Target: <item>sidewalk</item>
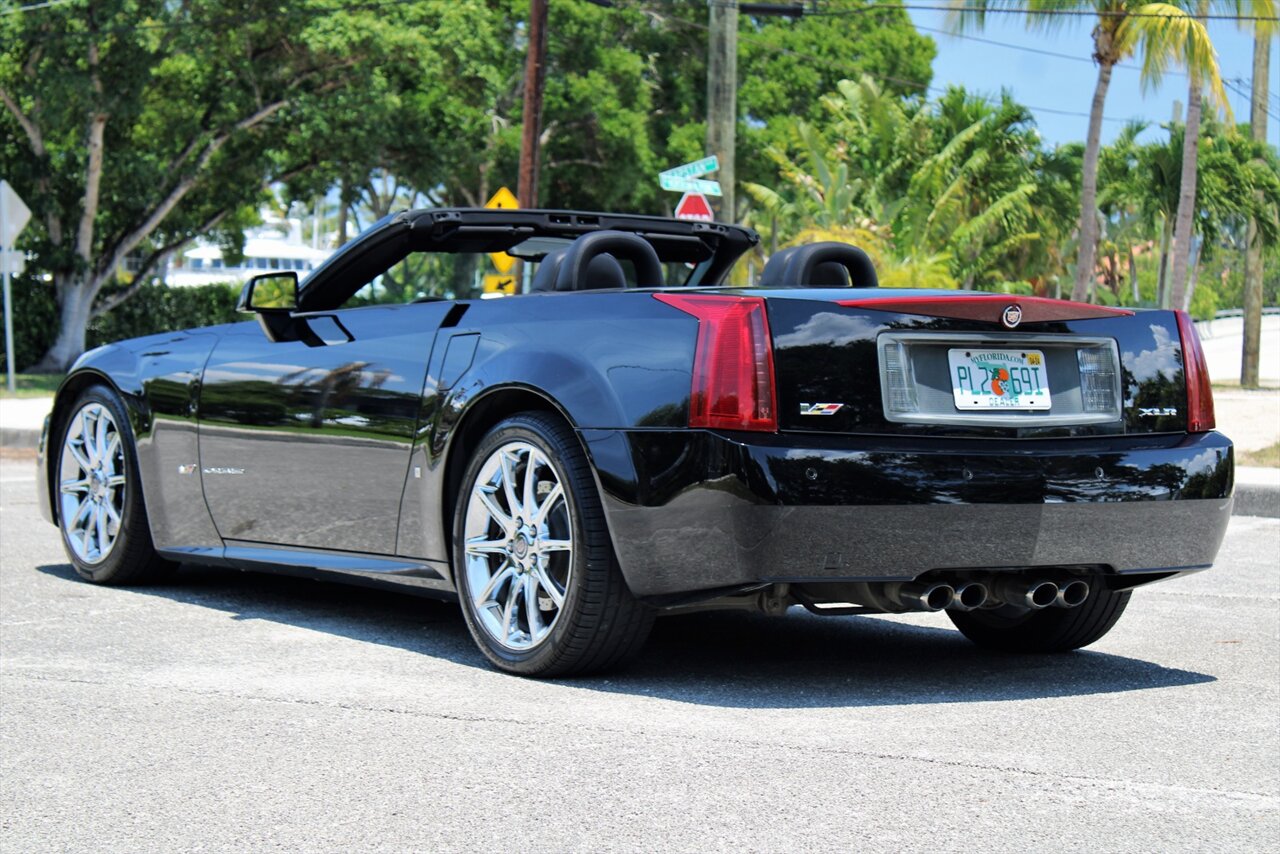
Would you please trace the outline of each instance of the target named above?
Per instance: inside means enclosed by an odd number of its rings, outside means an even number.
[[[1280,389],[1265,389],[1258,391],[1231,390],[1214,392],[1218,428],[1236,443],[1238,450],[1245,451],[1261,449],[1280,441]],[[0,446],[8,448],[36,449],[43,421],[51,406],[52,398],[0,399]],[[1240,515],[1255,515],[1280,518],[1280,468],[1237,467],[1235,514]]]
[[[52,407],[52,397],[28,398],[0,399],[0,446],[7,448],[26,448],[35,449],[38,445],[44,418]]]

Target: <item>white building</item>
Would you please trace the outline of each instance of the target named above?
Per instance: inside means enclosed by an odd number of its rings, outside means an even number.
[[[254,275],[272,271],[296,271],[301,278],[318,266],[332,254],[332,250],[312,248],[302,240],[302,222],[293,218],[286,220],[274,219],[259,227],[246,232],[243,261],[235,265],[227,264],[219,246],[198,240],[193,248],[181,253],[168,269],[165,278],[170,286],[190,286],[216,282],[239,283]]]

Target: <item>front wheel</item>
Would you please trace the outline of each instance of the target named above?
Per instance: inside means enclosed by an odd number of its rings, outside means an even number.
[[[652,611],[632,596],[616,562],[588,461],[571,429],[561,421],[543,412],[519,414],[497,425],[479,445],[464,474],[454,522],[453,568],[466,622],[478,646],[497,668],[514,674],[543,677],[587,673],[615,666],[639,652],[652,624]]]
[[[81,393],[64,425],[56,465],[57,512],[64,547],[78,575],[98,584],[124,585],[157,581],[171,572],[175,565],[159,556],[154,549],[143,500],[135,447],[125,407],[116,392],[104,386],[92,386]]]
[[[947,614],[958,629],[978,646],[1014,653],[1045,653],[1070,651],[1093,643],[1105,635],[1116,623],[1126,608],[1131,595],[1130,591],[1114,592],[1094,583],[1087,598],[1077,607],[1066,609],[1053,607],[1031,611],[1016,611],[1008,606],[990,610],[958,611],[948,610]]]

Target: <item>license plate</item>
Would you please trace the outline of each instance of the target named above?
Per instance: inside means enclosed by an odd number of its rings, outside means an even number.
[[[955,405],[959,410],[1049,410],[1052,406],[1043,352],[1036,350],[974,348],[948,349],[948,361]]]

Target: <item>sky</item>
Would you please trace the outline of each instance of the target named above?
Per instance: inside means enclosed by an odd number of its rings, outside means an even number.
[[[1027,29],[1025,16],[1014,14],[990,14],[982,31],[966,31],[963,38],[950,34],[944,11],[910,10],[911,18],[921,32],[934,38],[938,51],[933,66],[933,86],[941,88],[954,83],[991,97],[1008,88],[1015,100],[1032,109],[1041,135],[1050,145],[1085,139],[1088,117],[1098,72],[1092,61],[1092,18],[1079,18],[1051,32]],[[1131,118],[1146,120],[1152,127],[1141,139],[1150,140],[1162,134],[1157,125],[1172,118],[1174,100],[1186,105],[1188,80],[1184,74],[1168,73],[1159,87],[1143,92],[1135,61],[1129,60],[1114,71],[1104,110],[1103,143],[1111,141]],[[1228,21],[1210,21],[1209,31],[1218,53],[1223,80],[1235,80],[1240,92],[1226,88],[1237,121],[1249,121],[1249,84],[1252,74],[1253,38]],[[1280,59],[1280,44],[1272,43],[1270,72],[1268,140],[1280,147],[1280,81],[1276,70]],[[1048,55],[1044,52],[1067,55],[1072,58]],[[1072,113],[1065,116],[1048,110]]]

